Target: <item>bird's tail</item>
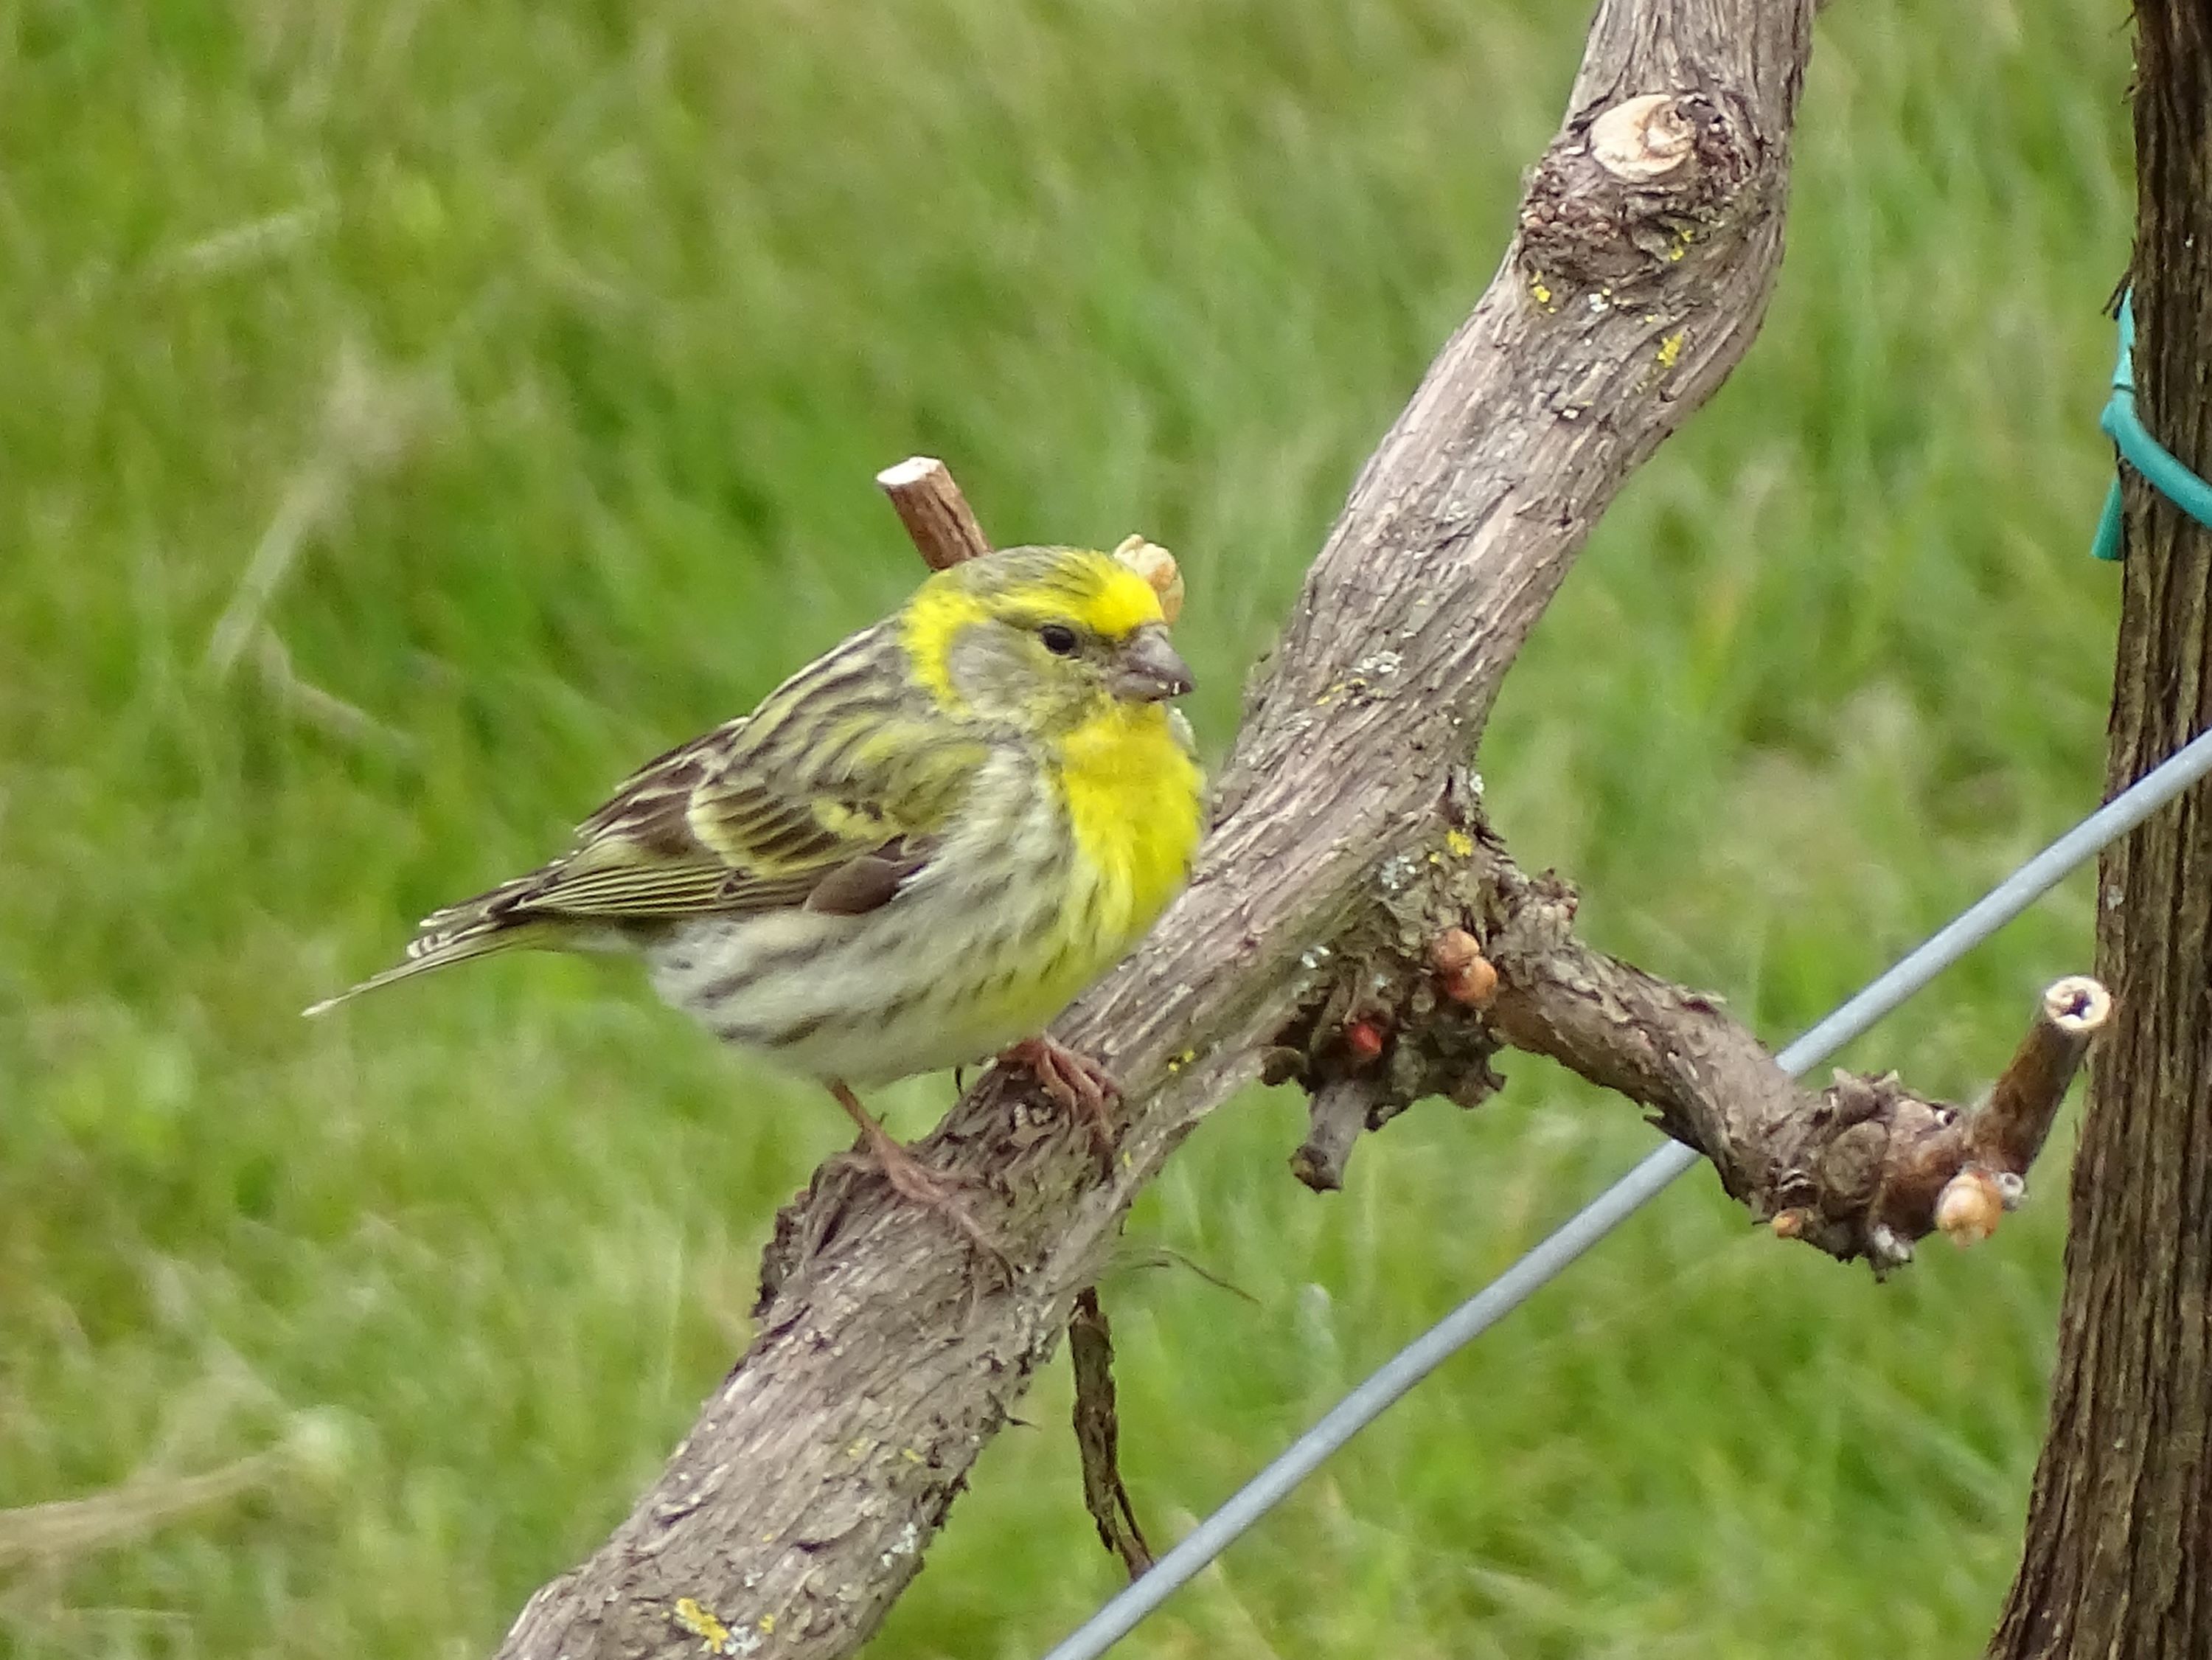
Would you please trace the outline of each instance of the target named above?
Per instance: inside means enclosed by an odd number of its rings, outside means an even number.
[[[525,878],[465,903],[441,909],[425,919],[402,962],[302,1011],[305,1017],[317,1017],[359,994],[458,963],[514,949],[556,944],[562,929],[552,921],[516,916],[510,908],[514,898],[534,883],[535,878]]]

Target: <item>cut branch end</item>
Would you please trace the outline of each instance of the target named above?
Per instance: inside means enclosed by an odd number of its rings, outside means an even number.
[[[939,571],[992,551],[975,516],[945,463],[936,458],[915,455],[882,471],[875,477],[926,564]]]
[[[1291,1170],[1297,1179],[1316,1194],[1341,1189],[1349,1158],[1360,1134],[1373,1128],[1372,1113],[1380,1098],[1380,1090],[1373,1079],[1355,1073],[1330,1080],[1313,1091],[1309,1102],[1310,1129],[1306,1140],[1291,1155]]]
[[[1690,155],[1694,142],[1694,129],[1681,115],[1673,94],[1650,94],[1627,99],[1601,113],[1590,127],[1589,142],[1591,157],[1614,177],[1631,181],[1644,181],[1673,171]]]
[[[2094,1037],[2108,1022],[2113,1008],[2111,993],[2095,979],[2076,976],[2056,981],[2044,994],[2036,1018],[1974,1122],[1970,1145],[1973,1160],[1995,1173],[2024,1177],[2047,1137],[2051,1125]]]

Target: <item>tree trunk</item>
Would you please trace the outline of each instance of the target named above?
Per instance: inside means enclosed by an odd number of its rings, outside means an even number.
[[[2212,794],[2201,786],[2107,853],[2100,873],[2099,972],[2118,1001],[2095,1067],[2075,1173],[2058,1359],[2048,1438],[2034,1482],[2023,1560],[1990,1652],[2006,1660],[2200,1660],[2212,1654]],[[2163,444],[2200,475],[2212,474],[2212,22],[2203,0],[2138,0],[2136,376],[2143,420]],[[2212,535],[2130,471],[2125,487],[2127,554],[2110,736],[2108,787],[2117,792],[2212,721]]]

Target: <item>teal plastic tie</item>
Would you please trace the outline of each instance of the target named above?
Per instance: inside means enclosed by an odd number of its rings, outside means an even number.
[[[2100,418],[2100,429],[2115,442],[2121,458],[2198,523],[2212,528],[2212,488],[2155,441],[2136,413],[2132,360],[2134,332],[2130,295],[2124,295],[2118,313],[2118,354],[2112,384],[2112,394]],[[2122,488],[2117,477],[2109,490],[2091,550],[2098,560],[2119,561],[2123,550]]]

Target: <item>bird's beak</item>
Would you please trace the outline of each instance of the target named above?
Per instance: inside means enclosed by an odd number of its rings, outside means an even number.
[[[1116,653],[1107,682],[1114,696],[1126,701],[1159,702],[1190,693],[1194,686],[1189,669],[1172,645],[1163,624],[1149,623],[1137,629]]]

